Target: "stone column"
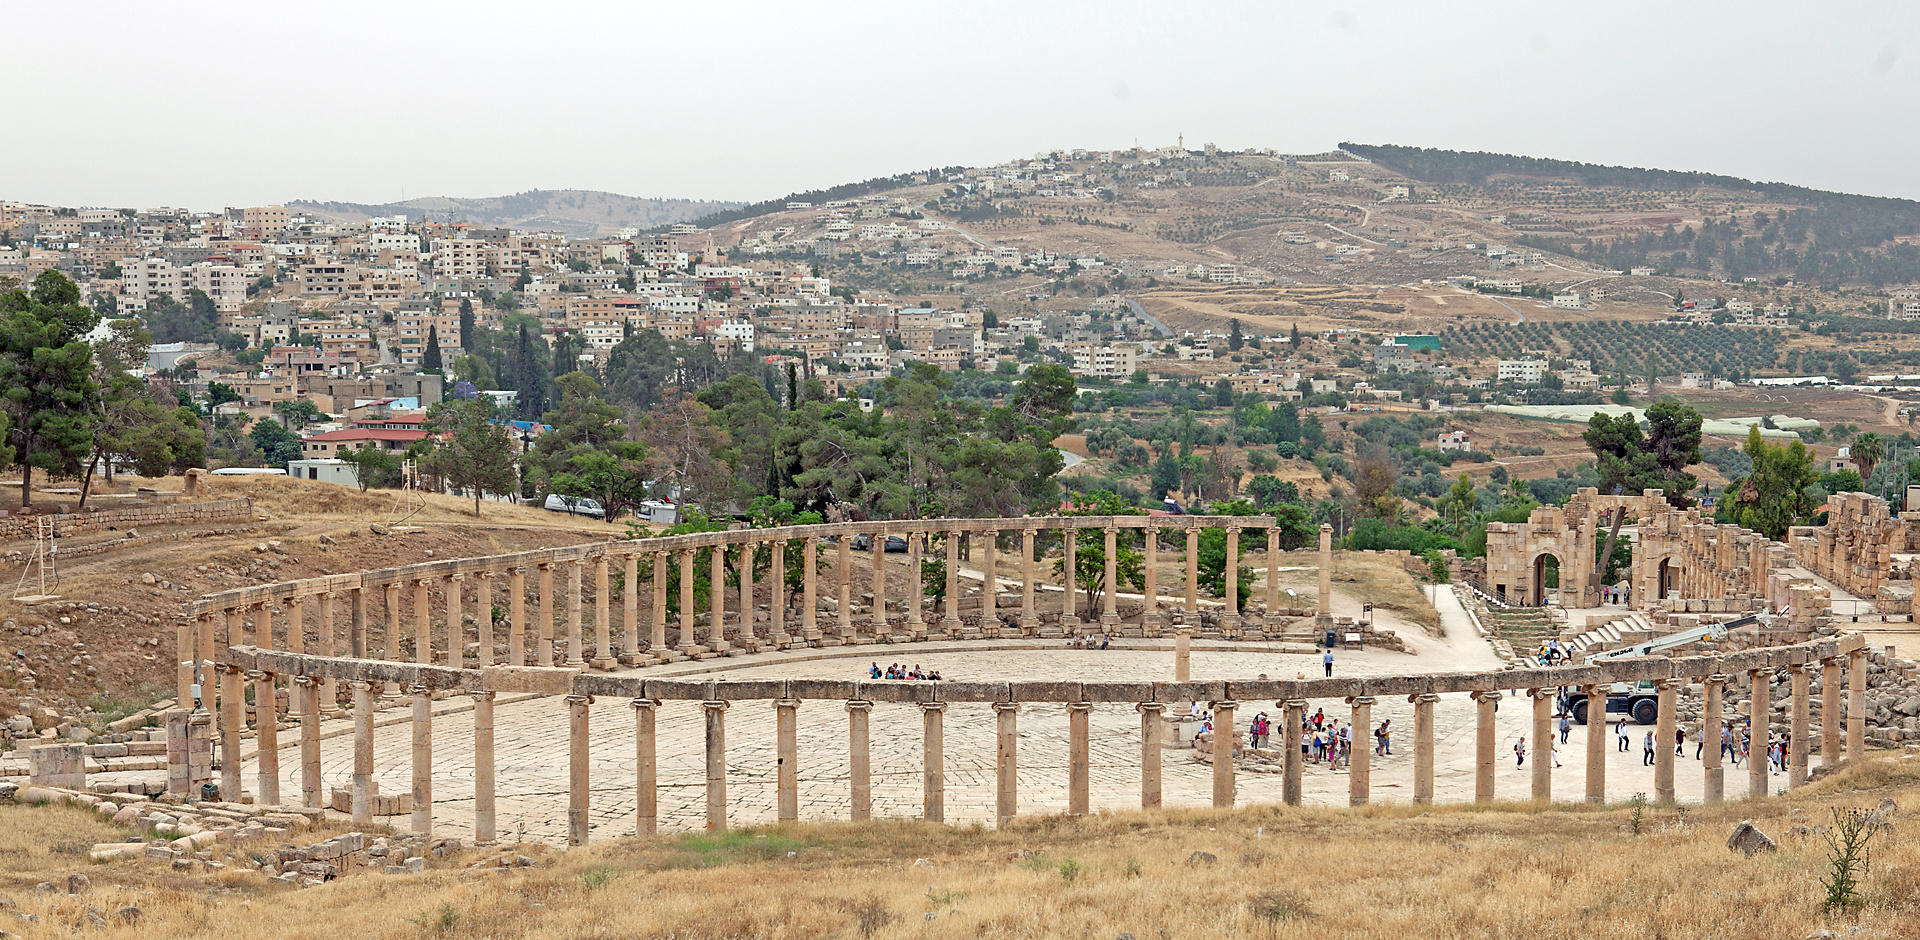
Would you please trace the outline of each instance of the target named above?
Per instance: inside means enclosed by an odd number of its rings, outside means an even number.
[[[1434,796],[1435,749],[1434,738],[1434,706],[1441,696],[1434,693],[1423,693],[1408,696],[1415,707],[1415,737],[1413,802],[1419,805],[1432,804]]]
[[[473,703],[474,762],[475,781],[474,790],[475,836],[476,845],[496,842],[495,811],[496,768],[494,746],[494,691],[469,690]]]
[[[1148,810],[1160,808],[1162,800],[1162,724],[1165,707],[1164,703],[1148,702],[1135,705],[1141,716],[1142,730],[1142,746],[1141,809]]]
[[[1356,696],[1346,699],[1351,708],[1351,733],[1354,738],[1349,769],[1349,806],[1366,805],[1370,799],[1370,759],[1372,752],[1369,742],[1371,733],[1371,707],[1375,702],[1374,696]]]
[[[738,636],[743,646],[751,648],[751,641],[757,637],[755,624],[756,608],[753,572],[758,543],[749,537],[740,543],[739,623]]]
[[[353,696],[354,735],[351,808],[354,823],[361,825],[371,823],[373,724],[373,705],[371,683],[356,680],[349,683]]]
[[[595,669],[606,670],[615,666],[611,638],[612,631],[610,605],[611,585],[608,557],[604,553],[595,557],[594,566],[596,595],[594,608],[596,640],[595,658],[592,664]]]
[[[1846,758],[1856,759],[1864,755],[1865,727],[1865,696],[1867,664],[1867,651],[1863,648],[1848,652],[1847,678],[1848,684],[1846,711]]]
[[[1227,627],[1227,619],[1238,615],[1238,556],[1239,526],[1227,526],[1226,531],[1225,580],[1223,629]]]
[[[1157,527],[1149,525],[1143,528],[1144,541],[1143,578],[1143,603],[1142,634],[1150,636],[1157,635],[1158,588],[1157,567]]]
[[[1806,784],[1808,773],[1808,740],[1810,733],[1809,675],[1805,664],[1793,664],[1788,667],[1792,685],[1790,719],[1789,760],[1789,787],[1798,787]]]
[[[703,701],[705,721],[706,763],[706,830],[719,831],[727,828],[727,788],[726,783],[724,714],[730,703],[723,701]]]
[[[432,626],[430,614],[431,594],[431,581],[425,578],[415,579],[412,585],[414,644],[415,643],[415,662],[422,665],[430,665],[432,661]]]
[[[567,603],[568,636],[566,666],[574,668],[586,667],[583,625],[583,577],[584,561],[576,559],[567,563],[568,592]]]
[[[1279,527],[1268,527],[1267,535],[1266,559],[1267,563],[1264,624],[1268,627],[1277,627],[1279,618],[1278,611],[1279,588],[1277,583],[1279,547]],[[1272,635],[1273,631],[1268,629],[1267,634]]]
[[[650,627],[649,654],[664,660],[671,651],[666,639],[666,626],[668,607],[667,573],[670,565],[668,552],[663,551],[652,554],[651,620]]]
[[[1330,524],[1323,523],[1320,527],[1319,546],[1319,594],[1317,604],[1317,628],[1323,630],[1330,625],[1333,617],[1332,594],[1332,528]]]
[[[273,674],[254,670],[248,675],[253,681],[255,691],[257,802],[267,805],[280,804],[275,681]]]
[[[1175,681],[1187,682],[1190,678],[1191,626],[1184,626],[1175,631],[1175,654],[1174,675]]]
[[[1238,704],[1233,701],[1218,701],[1213,704],[1214,717],[1213,730],[1212,805],[1217,808],[1232,808],[1235,800],[1235,772],[1232,739],[1234,727],[1234,712]]]
[[[1683,679],[1666,679],[1656,681],[1658,712],[1656,727],[1656,744],[1654,786],[1656,803],[1670,804],[1676,801],[1676,788],[1674,763],[1676,746],[1677,692],[1687,682]]]
[[[587,844],[589,833],[590,780],[589,774],[590,760],[589,709],[594,698],[584,695],[566,695],[565,700],[569,715],[569,743],[568,845],[581,846]]]
[[[332,656],[339,655],[338,640],[335,629],[335,594],[329,590],[318,595],[318,607],[319,625],[316,631],[316,638],[319,644],[318,649],[321,655]],[[321,680],[317,693],[317,699],[324,715],[334,717],[339,713],[338,696],[338,679],[330,676]],[[355,589],[353,604],[357,620],[360,606],[358,602],[359,591]],[[364,658],[363,654],[357,649],[352,652],[353,658]]]
[[[926,625],[923,618],[924,596],[924,585],[922,575],[922,551],[930,534],[908,530],[906,537],[908,552],[906,580],[908,589],[905,617],[903,618],[905,637],[916,640],[926,637]],[[900,637],[890,634],[888,639],[899,639]]]
[[[190,708],[193,700],[192,689],[195,678],[195,662],[198,658],[195,646],[195,633],[199,621],[203,621],[207,618],[203,613],[197,621],[180,620],[176,626],[176,690],[175,701],[183,708]]]
[[[400,643],[403,630],[400,593],[401,587],[398,582],[387,582],[383,587],[385,606],[385,659],[394,662],[400,661]],[[383,689],[383,696],[389,698],[397,697],[399,693],[396,683],[388,682]]]
[[[887,535],[883,529],[872,534],[870,547],[872,607],[870,613],[870,624],[875,641],[883,641],[892,633],[886,617],[884,549]],[[911,551],[912,543],[910,535],[907,542]]]
[[[1297,807],[1302,801],[1302,777],[1304,769],[1301,749],[1303,733],[1303,718],[1306,701],[1297,699],[1275,703],[1282,708],[1283,740],[1283,803]]]
[[[923,755],[923,816],[929,822],[944,822],[944,757],[943,713],[947,704],[940,702],[919,702],[923,715],[924,746]]]
[[[1839,660],[1837,656],[1821,659],[1822,685],[1820,711],[1821,715],[1821,759],[1823,767],[1833,767],[1840,759],[1842,734],[1841,681]]]
[[[1029,636],[1037,634],[1039,625],[1035,596],[1036,590],[1035,554],[1036,530],[1030,526],[1022,529],[1022,573],[1023,581],[1022,610],[1020,624],[1022,633]]]
[[[871,818],[871,775],[869,729],[869,719],[874,702],[861,700],[847,701],[850,778],[850,818],[854,821],[863,821]]]
[[[232,666],[221,666],[220,717],[218,728],[221,740],[221,799],[226,802],[243,802],[241,740],[245,725],[244,678],[241,670]]]
[[[1080,625],[1076,610],[1075,584],[1077,536],[1077,531],[1071,527],[1063,527],[1061,531],[1064,547],[1062,575],[1063,597],[1061,610],[1060,635],[1073,635]]]
[[[651,699],[637,698],[629,702],[635,713],[636,729],[636,834],[642,837],[656,835],[658,822],[658,769],[656,753],[656,712],[660,702]]]
[[[475,607],[477,651],[476,668],[486,668],[497,664],[493,617],[492,590],[491,582],[495,572],[483,571],[475,575],[476,602]]]
[[[682,655],[689,657],[695,656],[694,568],[695,550],[682,549],[680,565],[680,595],[678,648]]]
[[[290,653],[305,654],[305,630],[303,621],[305,598],[298,596],[287,598],[285,611],[286,623],[285,628],[286,648]]]
[[[376,656],[369,643],[369,617],[367,607],[365,585],[349,588],[350,615],[351,619],[348,641],[349,655],[355,658],[372,658]]]
[[[464,576],[456,574],[446,577],[444,590],[446,601],[446,621],[444,663],[447,667],[462,668],[464,659],[464,627],[462,613]]]
[[[430,690],[423,685],[412,686],[412,789],[411,829],[416,834],[431,836],[433,823],[432,796],[432,782],[431,703]]]
[[[1771,669],[1756,669],[1748,671],[1750,690],[1749,726],[1748,731],[1750,742],[1749,773],[1749,797],[1764,797],[1769,793],[1767,749],[1770,726],[1770,689]]]
[[[1189,525],[1186,529],[1186,543],[1185,558],[1187,570],[1185,601],[1186,623],[1190,630],[1198,626],[1198,530]]]
[[[838,586],[838,631],[840,642],[850,641],[856,635],[851,616],[851,553],[850,544],[853,533],[843,530],[839,533],[837,570]]]
[[[1084,816],[1089,812],[1090,796],[1090,773],[1089,716],[1092,704],[1083,702],[1067,704],[1069,723],[1069,815]]]
[[[1587,753],[1586,772],[1586,801],[1597,806],[1605,803],[1606,783],[1607,736],[1605,702],[1609,685],[1596,684],[1584,687],[1587,703],[1586,745]]]
[[[979,534],[984,555],[982,567],[983,576],[982,583],[981,628],[969,637],[976,638],[984,631],[986,636],[998,636],[999,621],[997,615],[999,585],[997,577],[997,545],[998,529],[991,529]]]
[[[1100,620],[1103,633],[1111,635],[1118,632],[1119,618],[1117,612],[1117,594],[1118,590],[1117,567],[1117,527],[1110,525],[1104,528],[1104,565],[1103,578],[1104,596]]]
[[[270,601],[252,606],[256,612],[255,646],[263,650],[275,650],[273,623],[274,611],[278,605],[278,601]]]
[[[817,583],[817,540],[810,536],[802,540],[802,557],[803,571],[802,586],[801,639],[808,645],[817,645],[823,636],[817,621],[818,590]]]
[[[553,572],[551,563],[542,563],[537,566],[540,598],[537,629],[532,633],[536,646],[534,652],[534,664],[541,666],[553,666],[554,603]]]
[[[325,797],[322,791],[320,722],[321,716],[318,699],[322,683],[310,676],[298,676],[293,679],[294,694],[303,700],[300,747],[302,806],[309,809],[322,808]]]
[[[776,700],[777,808],[778,819],[782,821],[798,821],[797,766],[797,709],[800,703],[792,699]]]
[[[769,609],[770,624],[769,629],[769,640],[778,647],[784,649],[792,645],[792,637],[788,634],[786,626],[787,590],[784,579],[785,565],[785,540],[775,539],[770,544],[771,555],[768,575]]]
[[[996,811],[997,825],[1002,827],[1017,814],[1018,794],[1017,771],[1017,753],[1018,745],[1017,714],[1020,704],[1013,702],[996,702],[991,705],[996,715],[997,730],[996,739]]]
[[[1475,803],[1483,804],[1493,802],[1495,795],[1496,742],[1497,738],[1496,713],[1501,694],[1499,690],[1472,691],[1471,696],[1476,705]],[[1356,736],[1361,729],[1355,728]]]
[[[509,583],[508,666],[528,666],[525,648],[525,568],[517,566],[509,569]]]
[[[625,556],[625,565],[622,591],[624,650],[626,661],[630,664],[634,663],[642,652],[638,606],[638,599],[640,587],[638,577],[638,552],[628,552]]]
[[[943,618],[941,624],[942,632],[950,639],[959,638],[962,626],[959,613],[960,592],[962,583],[960,579],[960,563],[958,549],[962,534],[959,530],[946,531],[945,555],[946,565],[946,591]]]
[[[1529,756],[1535,761],[1532,770],[1532,799],[1541,802],[1551,802],[1551,781],[1553,734],[1552,708],[1556,695],[1554,688],[1528,690],[1533,702],[1532,752]]]
[[[1725,771],[1722,761],[1721,741],[1724,729],[1724,686],[1728,676],[1716,674],[1706,676],[1700,735],[1703,775],[1703,804],[1716,805],[1723,802],[1725,790]]]

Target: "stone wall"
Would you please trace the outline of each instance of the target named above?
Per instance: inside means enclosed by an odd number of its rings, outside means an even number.
[[[241,498],[193,503],[51,515],[0,515],[0,541],[33,540],[41,519],[51,519],[54,530],[65,538],[82,532],[118,529],[250,519],[254,516],[250,499]]]
[[[1912,553],[1920,552],[1920,512],[1892,513],[1886,500],[1863,493],[1841,493],[1829,497],[1828,524],[1818,527],[1795,527],[1788,533],[1793,561],[1859,598],[1872,599],[1880,613],[1907,614],[1912,612]]]

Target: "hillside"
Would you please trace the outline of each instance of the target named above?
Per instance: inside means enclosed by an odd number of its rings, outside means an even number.
[[[532,190],[508,196],[469,198],[435,196],[385,204],[294,200],[287,206],[340,221],[360,221],[370,217],[404,215],[416,220],[471,222],[481,226],[561,231],[576,237],[604,237],[616,235],[623,228],[651,229],[739,208],[739,202],[631,197],[607,192],[572,190]]]

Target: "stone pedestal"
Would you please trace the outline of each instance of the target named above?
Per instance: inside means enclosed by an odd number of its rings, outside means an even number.
[[[1135,706],[1141,716],[1142,727],[1141,778],[1141,806],[1143,810],[1158,809],[1162,802],[1162,771],[1161,752],[1163,745],[1162,729],[1165,705],[1161,703],[1140,703]]]
[[[944,822],[944,749],[943,714],[946,707],[945,702],[919,703],[923,713],[924,748],[923,753],[923,817],[930,822]]]
[[[789,699],[775,701],[776,719],[776,778],[777,818],[785,823],[798,820],[797,770],[798,766],[797,731],[797,715],[798,701]]]
[[[629,702],[635,713],[636,729],[635,745],[636,751],[636,834],[643,837],[656,835],[658,826],[658,769],[656,753],[656,712],[660,703],[656,700],[640,698]]]
[[[1418,805],[1432,804],[1434,796],[1434,705],[1439,701],[1439,694],[1423,693],[1408,697],[1415,707],[1415,746],[1413,802]]]
[[[1375,701],[1373,696],[1355,696],[1346,699],[1351,709],[1350,725],[1353,742],[1349,772],[1349,802],[1351,806],[1366,805],[1370,799],[1371,717],[1371,708]]]
[[[474,840],[479,844],[490,844],[496,840],[495,819],[494,692],[476,689],[469,693],[473,702],[473,713],[475,794],[474,803],[475,825]]]
[[[1662,804],[1672,804],[1676,798],[1675,770],[1677,691],[1685,684],[1684,680],[1671,679],[1658,681],[1655,766],[1654,779],[1655,801]]]
[[[1017,719],[1019,704],[1012,702],[996,702],[992,705],[996,718],[996,814],[998,825],[1003,826],[1017,814],[1018,796],[1017,767],[1018,736]]]
[[[1233,733],[1237,703],[1232,701],[1218,701],[1213,704],[1212,804],[1217,808],[1230,808],[1234,805],[1236,794],[1235,767],[1233,756]]]
[[[1471,692],[1476,708],[1475,803],[1489,803],[1493,801],[1495,792],[1495,769],[1497,730],[1496,725],[1496,712],[1501,693],[1497,690]]]
[[[1088,703],[1071,703],[1067,705],[1069,720],[1069,794],[1068,815],[1085,816],[1090,810],[1090,759],[1089,718],[1092,705]]]
[[[1716,805],[1724,801],[1725,790],[1725,769],[1723,763],[1722,740],[1725,729],[1724,714],[1724,689],[1728,676],[1712,675],[1706,678],[1700,733],[1703,776],[1703,804]]]
[[[725,771],[725,736],[724,715],[729,703],[722,701],[707,701],[702,704],[705,720],[706,830],[718,832],[727,828],[727,791]]]
[[[869,731],[869,719],[874,702],[861,700],[851,700],[846,703],[848,717],[850,804],[850,818],[854,821],[863,821],[871,818],[871,761]]]
[[[82,744],[50,744],[29,747],[30,784],[34,786],[56,787],[73,790],[82,791],[86,790],[85,749]]]

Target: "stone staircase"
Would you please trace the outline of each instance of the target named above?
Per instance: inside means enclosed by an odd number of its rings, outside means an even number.
[[[1623,615],[1612,619],[1569,638],[1563,637],[1573,649],[1588,652],[1599,652],[1618,648],[1627,643],[1648,638],[1667,630],[1656,626],[1643,612],[1630,611]]]

